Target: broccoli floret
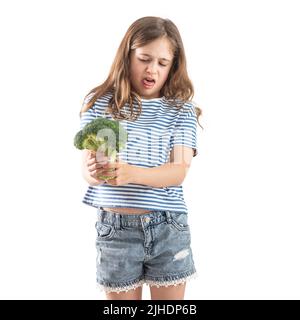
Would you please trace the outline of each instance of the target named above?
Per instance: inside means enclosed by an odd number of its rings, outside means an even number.
[[[110,157],[111,161],[115,161],[118,153],[125,147],[127,140],[127,132],[118,121],[98,117],[90,122],[81,130],[75,135],[74,142],[75,147],[81,150],[86,149],[94,151],[94,152],[101,151],[103,152],[105,156]],[[99,176],[99,178],[104,179],[114,178],[110,176]]]

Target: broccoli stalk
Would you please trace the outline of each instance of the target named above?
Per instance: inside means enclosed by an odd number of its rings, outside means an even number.
[[[95,152],[99,151],[103,153],[106,157],[110,157],[111,161],[116,161],[119,152],[125,147],[127,140],[127,132],[118,121],[98,117],[85,125],[83,129],[78,132],[75,136],[74,141],[74,146],[80,150],[87,149]],[[99,175],[99,179],[108,180],[114,178],[113,176],[107,176]],[[114,169],[110,170],[113,171]]]

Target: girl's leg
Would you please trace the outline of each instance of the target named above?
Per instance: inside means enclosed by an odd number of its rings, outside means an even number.
[[[119,292],[121,293],[114,292],[106,293],[106,296],[107,300],[142,300],[142,286],[135,289],[131,290],[130,290],[127,292]]]
[[[185,287],[186,283],[184,281],[184,283],[176,285],[166,287],[164,286],[159,287],[153,286],[150,287],[151,295],[151,299],[154,300],[182,300],[184,299]]]

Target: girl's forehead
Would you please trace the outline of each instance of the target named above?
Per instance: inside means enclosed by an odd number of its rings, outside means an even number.
[[[163,38],[165,39],[158,39],[151,42],[143,46],[139,47],[134,50],[136,54],[149,56],[152,57],[156,57],[160,59],[171,60],[173,56],[173,52],[171,42],[167,39]]]

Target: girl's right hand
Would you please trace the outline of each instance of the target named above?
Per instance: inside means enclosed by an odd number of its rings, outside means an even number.
[[[98,178],[98,176],[104,164],[105,165],[108,161],[108,157],[104,157],[103,153],[98,152],[98,153],[88,150],[84,149],[83,152],[83,176],[88,183],[92,186],[100,185],[105,183],[105,181]]]

